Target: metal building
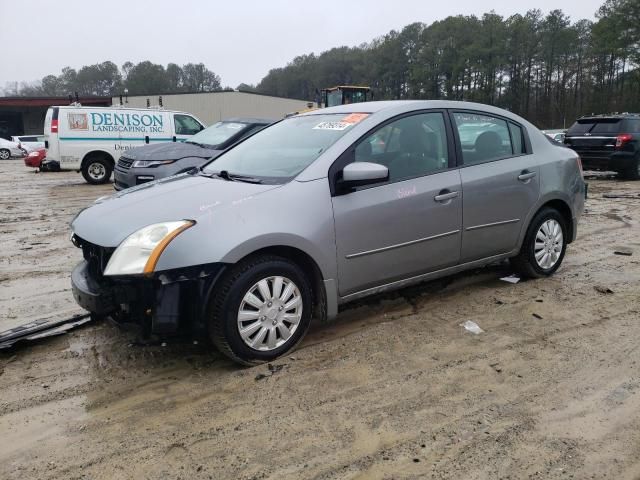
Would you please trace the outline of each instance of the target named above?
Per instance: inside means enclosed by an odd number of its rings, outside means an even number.
[[[46,112],[50,106],[63,105],[69,104],[69,97],[0,97],[0,137],[7,138],[14,136],[26,134],[42,134]],[[92,106],[107,106],[111,105],[111,97],[81,97],[78,99],[83,105]]]
[[[150,106],[157,106],[161,95],[163,107],[170,110],[178,110],[193,114],[209,126],[218,121],[233,117],[248,117],[274,119],[282,119],[286,114],[307,109],[311,103],[306,101],[277,97],[254,93],[235,91],[222,91],[220,92],[182,93],[155,95],[145,95],[122,97],[122,102],[126,107],[146,108],[148,99]],[[113,105],[119,105],[121,100],[119,96],[113,96],[112,101]]]

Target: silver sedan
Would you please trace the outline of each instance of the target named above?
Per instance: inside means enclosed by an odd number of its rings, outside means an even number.
[[[72,223],[74,244],[83,249],[84,259],[72,273],[73,292],[79,304],[97,315],[109,315],[118,321],[138,323],[146,334],[159,337],[184,336],[208,339],[227,356],[245,365],[269,361],[289,351],[302,340],[313,316],[326,320],[336,316],[340,305],[360,298],[507,259],[520,274],[530,277],[548,277],[560,267],[568,244],[575,239],[586,192],[578,155],[551,142],[533,125],[515,114],[486,105],[439,101],[400,101],[362,103],[318,110],[282,120],[234,146],[202,169],[137,187],[113,195],[82,211]]]

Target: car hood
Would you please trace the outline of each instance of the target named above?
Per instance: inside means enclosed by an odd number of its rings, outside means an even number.
[[[141,228],[155,223],[187,219],[194,220],[215,218],[215,214],[221,210],[236,207],[241,203],[254,202],[259,195],[282,186],[243,183],[236,181],[228,181],[215,177],[211,178],[197,175],[182,174],[131,188],[107,197],[100,198],[91,206],[81,211],[72,222],[72,231],[81,238],[91,243],[105,247],[116,247],[128,236]]]
[[[221,151],[214,148],[203,148],[194,144],[183,142],[169,142],[155,145],[149,145],[128,150],[124,155],[130,159],[147,161],[152,160],[179,160],[185,158],[202,158],[207,159],[219,155]]]

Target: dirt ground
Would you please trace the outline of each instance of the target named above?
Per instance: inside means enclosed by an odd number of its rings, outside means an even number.
[[[62,336],[0,353],[0,478],[182,479],[423,479],[640,479],[640,224],[640,198],[605,199],[603,193],[638,194],[640,184],[603,177],[589,179],[590,195],[576,242],[570,246],[563,266],[553,278],[510,284],[498,280],[510,271],[505,264],[367,300],[342,312],[335,323],[314,326],[298,350],[271,365],[242,369],[204,346],[182,345],[143,347],[131,345],[131,336],[108,323],[92,324]],[[95,198],[112,192],[112,186],[89,187],[77,173],[33,173],[18,161],[0,161],[0,331],[35,318],[62,317],[78,312],[69,289],[69,272],[82,254],[69,243],[69,220]],[[476,336],[459,325],[470,319],[485,331]],[[623,247],[632,250],[632,257],[613,253]]]

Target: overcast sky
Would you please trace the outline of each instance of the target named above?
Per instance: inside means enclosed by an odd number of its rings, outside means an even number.
[[[62,67],[69,66],[77,69],[84,65],[110,60],[120,66],[126,61],[136,62],[147,60],[165,65],[170,62],[178,63],[201,62],[222,77],[222,85],[236,87],[240,82],[257,83],[272,68],[284,65],[297,55],[322,51],[341,45],[355,46],[413,22],[429,23],[452,15],[480,15],[492,9],[505,16],[539,7],[544,13],[559,7],[575,21],[582,18],[594,19],[594,13],[605,0],[584,0],[568,2],[553,0],[496,0],[485,2],[474,0],[437,1],[403,0],[344,0],[340,2],[288,0],[202,1],[190,0],[112,0],[108,1],[82,0],[0,0],[0,43],[2,50],[0,57],[0,88],[8,81],[34,81],[50,73],[59,74]]]

